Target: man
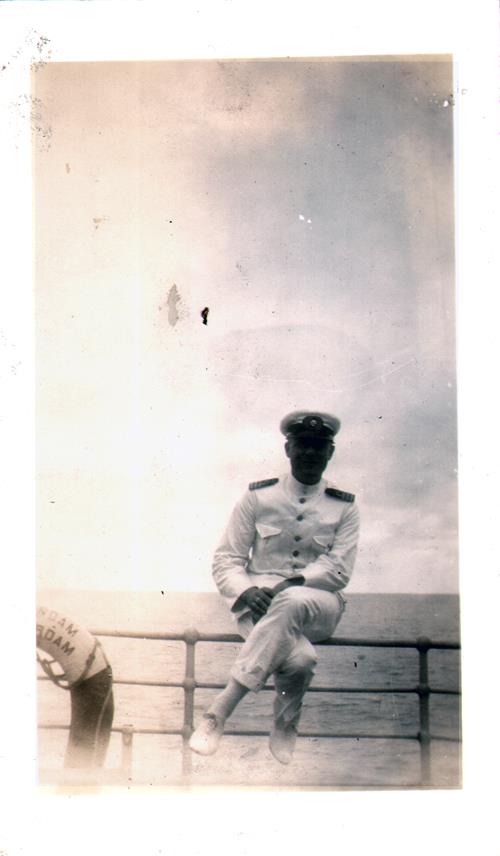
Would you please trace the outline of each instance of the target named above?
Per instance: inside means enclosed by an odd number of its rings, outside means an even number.
[[[239,633],[246,639],[233,666],[229,682],[208,709],[190,740],[191,750],[206,756],[215,752],[227,719],[248,690],[258,692],[273,673],[276,692],[273,726],[270,737],[270,748],[274,758],[287,765],[293,756],[303,697],[312,677],[317,659],[312,643],[331,637],[342,615],[345,604],[341,591],[350,580],[357,548],[359,516],[353,495],[339,490],[321,477],[334,451],[334,438],[340,427],[340,420],[329,414],[303,411],[291,413],[282,420],[280,430],[286,437],[285,451],[292,471],[283,477],[253,483],[235,508],[224,536],[214,555],[213,576],[237,622]]]
[[[112,671],[101,645],[92,634],[67,616],[39,605],[36,614],[36,646],[53,659],[47,659],[37,654],[38,662],[48,677],[57,685],[70,691],[71,701],[71,722],[64,763],[65,768],[90,768],[103,766],[110,738],[114,711]],[[63,671],[55,673],[53,666],[56,661]]]

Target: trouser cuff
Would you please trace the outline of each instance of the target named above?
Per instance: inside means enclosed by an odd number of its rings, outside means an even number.
[[[265,683],[265,677],[260,677],[242,670],[238,665],[234,665],[231,671],[231,677],[251,691],[257,693],[262,689]]]

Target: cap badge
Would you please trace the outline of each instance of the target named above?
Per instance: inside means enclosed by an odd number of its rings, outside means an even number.
[[[320,430],[323,424],[322,420],[317,417],[313,416],[306,416],[303,420],[302,425],[307,429],[311,430],[315,432]]]

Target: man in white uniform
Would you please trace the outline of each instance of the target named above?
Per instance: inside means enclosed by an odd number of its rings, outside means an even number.
[[[248,690],[259,691],[272,673],[275,684],[274,722],[270,737],[270,748],[274,757],[283,764],[289,763],[293,754],[303,698],[312,677],[317,659],[312,643],[331,637],[342,615],[345,603],[341,592],[351,577],[358,542],[359,514],[352,494],[337,489],[321,477],[334,451],[334,438],[340,427],[340,420],[329,414],[303,411],[290,414],[281,421],[280,429],[286,437],[285,451],[292,471],[282,477],[252,483],[234,510],[223,538],[215,553],[213,567],[215,582],[237,621],[238,631],[246,639],[232,668],[229,682],[208,709],[190,740],[191,750],[206,756],[215,752],[227,719]]]

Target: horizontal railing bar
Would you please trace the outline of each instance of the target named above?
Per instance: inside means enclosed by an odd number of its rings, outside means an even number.
[[[177,736],[182,736],[182,729],[178,728],[166,729],[142,728],[133,726],[133,735],[142,734]],[[43,730],[54,731],[69,730],[69,725],[50,723],[39,723],[38,729]],[[116,726],[111,728],[111,733],[123,734],[123,728],[119,726]]]
[[[310,686],[307,692],[336,693],[385,694],[407,694],[418,693],[418,687],[380,687],[376,688],[354,687],[336,687]],[[174,688],[183,689],[184,685],[182,681],[175,682],[169,681],[153,681],[113,678],[113,684],[123,685],[153,687]],[[195,681],[195,689],[224,689],[226,684]],[[429,693],[434,694],[461,695],[460,691],[456,690],[440,689],[429,687]],[[36,677],[40,681],[50,681],[49,677],[45,675],[40,675]],[[274,686],[270,685],[265,685],[261,690],[274,691]]]
[[[411,734],[343,733],[328,733],[320,732],[299,732],[298,736],[304,738],[339,739],[361,739],[366,740],[370,739],[385,740],[413,740],[418,741],[419,737],[416,733]],[[133,728],[133,735],[182,736],[184,730],[178,729]],[[269,731],[257,730],[235,730],[224,731],[224,736],[265,737],[269,737]],[[42,730],[68,730],[70,726],[48,723],[37,726]],[[459,743],[461,739],[439,735],[431,735],[431,739],[435,740]],[[114,726],[112,733],[122,733],[122,729]]]
[[[411,640],[405,639],[383,640],[377,639],[333,637],[316,643],[314,645],[327,646],[368,647],[382,647],[418,648],[420,644],[417,639]],[[157,641],[185,641],[185,634],[178,632],[171,633],[165,632],[148,632],[97,630],[91,630],[94,635],[102,637],[129,638]],[[195,642],[223,642],[240,643],[244,641],[240,635],[227,633],[221,634],[196,632]],[[457,642],[426,640],[425,645],[427,649],[459,650],[461,645]],[[191,631],[186,631],[189,635]]]
[[[441,689],[429,688],[430,693],[434,694],[449,695],[453,695],[460,696],[461,694],[461,690],[445,689]]]
[[[415,686],[411,687],[380,687],[376,688],[354,687],[329,687],[310,685],[307,690],[308,694],[312,692],[331,693],[390,694],[410,694],[419,692],[419,688]],[[222,684],[196,681],[196,689],[224,689],[226,685]],[[434,689],[429,686],[429,693],[460,695],[460,691]],[[274,691],[274,686],[270,685],[266,685],[260,689],[262,690]]]
[[[183,682],[161,681],[152,681],[128,679],[119,679],[113,676],[113,685],[119,684],[122,685],[138,686],[153,687],[176,688],[183,688]],[[47,681],[52,682],[48,676],[44,675],[37,675],[37,681]]]
[[[161,681],[146,681],[122,679],[118,679],[113,676],[113,684],[137,686],[163,687],[170,688],[178,688],[183,689],[183,682]]]
[[[307,732],[299,732],[298,737],[315,738],[366,739],[399,739],[418,740],[418,734],[397,735],[391,734],[343,733]],[[183,731],[180,729],[133,728],[134,735],[140,734],[145,735],[165,735],[169,736],[173,735],[182,736]],[[263,737],[269,736],[269,730],[225,730],[223,735],[228,736]],[[40,724],[39,728],[45,730],[67,730],[69,726],[65,726],[54,724]],[[117,727],[112,729],[113,733],[121,733],[122,729]]]
[[[373,739],[406,740],[418,740],[418,734],[390,734],[347,733],[303,732],[299,730],[298,737],[307,738],[357,739]],[[236,730],[228,731],[224,730],[224,735],[231,736],[268,736],[270,731],[252,731]]]
[[[462,739],[461,736],[456,737],[441,735],[430,734],[430,739],[433,741],[451,742],[456,743],[462,743]]]
[[[343,694],[375,694],[379,695],[390,694],[414,694],[419,692],[419,687],[338,687],[310,686],[307,692]],[[181,689],[185,688],[182,682],[121,679],[113,678],[113,685],[153,687]],[[225,684],[195,681],[195,689],[224,689]],[[441,689],[429,687],[428,692],[432,694],[451,695],[460,696],[461,692],[457,690]],[[266,685],[261,690],[268,691],[275,691],[274,685]],[[41,681],[49,682],[50,678],[41,674],[37,679]]]

